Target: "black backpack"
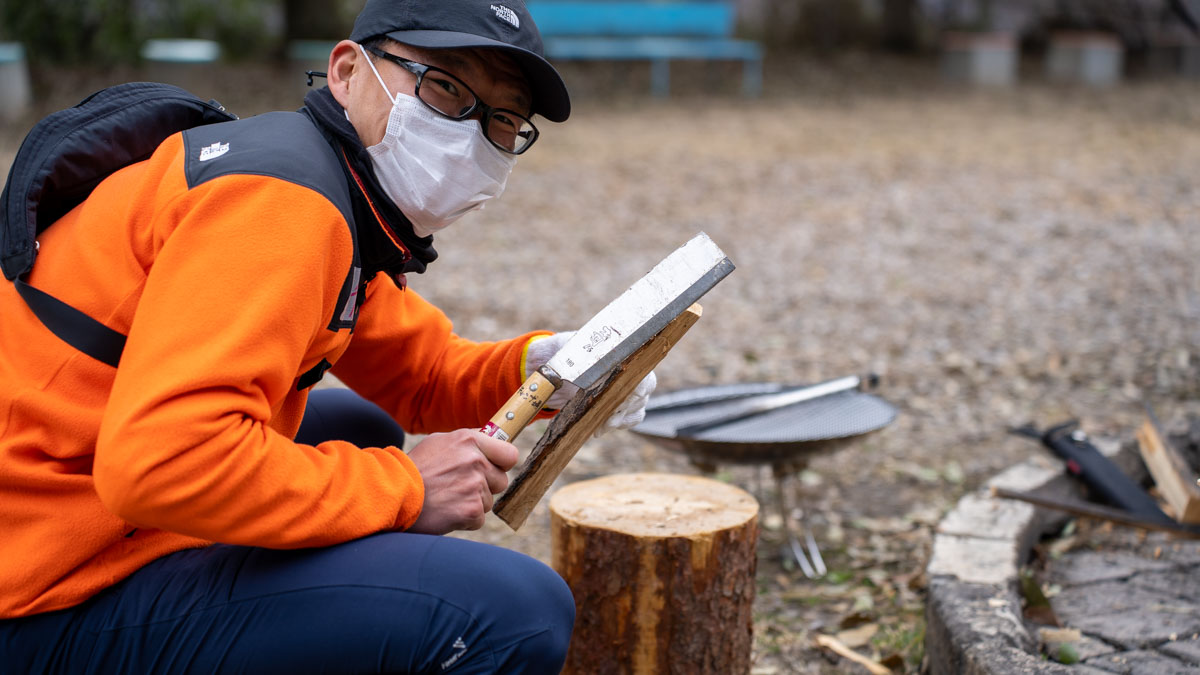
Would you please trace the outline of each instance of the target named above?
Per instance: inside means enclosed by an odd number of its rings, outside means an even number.
[[[19,293],[40,321],[59,338],[97,360],[117,367],[126,337],[69,305],[29,285],[24,279],[34,264],[38,251],[36,235],[86,199],[102,180],[119,169],[145,159],[170,135],[193,127],[238,119],[215,101],[206,102],[178,87],[157,83],[137,82],[113,86],[94,93],[72,108],[53,113],[39,122],[28,134],[19,149],[0,198],[0,216],[4,221],[0,234],[0,262],[5,278],[15,283]]]

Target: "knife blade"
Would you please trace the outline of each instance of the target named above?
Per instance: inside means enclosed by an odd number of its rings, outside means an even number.
[[[688,438],[705,431],[786,407],[843,392],[855,390],[862,391],[877,386],[879,378],[874,374],[869,374],[863,377],[855,376],[847,376],[803,387],[789,389],[774,393],[749,397],[733,406],[728,410],[711,419],[680,427],[675,430],[675,438]]]
[[[661,261],[649,272],[584,324],[547,363],[530,375],[518,390],[481,430],[486,435],[512,441],[543,407],[550,396],[565,380],[585,390],[644,344],[733,270],[734,265],[720,248],[702,231]]]

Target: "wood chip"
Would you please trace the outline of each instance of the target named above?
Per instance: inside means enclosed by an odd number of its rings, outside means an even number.
[[[836,638],[851,649],[867,646],[872,638],[879,631],[879,625],[874,623],[870,623],[851,629],[838,632]]]
[[[832,636],[818,634],[815,638],[816,644],[820,647],[828,649],[839,655],[864,667],[873,675],[891,675],[892,671],[881,664],[857,653],[836,638]]]
[[[1080,630],[1067,628],[1043,628],[1038,632],[1043,642],[1050,643],[1070,643],[1082,641],[1082,634]]]

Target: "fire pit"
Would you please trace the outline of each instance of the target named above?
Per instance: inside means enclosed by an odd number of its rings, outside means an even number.
[[[874,386],[876,379],[852,376],[809,386],[791,387],[775,383],[731,384],[690,389],[654,395],[647,406],[646,420],[632,430],[660,447],[686,455],[700,470],[711,474],[721,464],[770,466],[776,483],[776,500],[785,532],[784,556],[793,558],[805,575],[814,579],[827,571],[815,539],[806,524],[807,510],[796,507],[793,479],[813,457],[840,449],[889,424],[895,417],[896,409],[879,397],[861,390]],[[799,529],[792,514],[800,510]],[[801,546],[798,528],[806,543]]]

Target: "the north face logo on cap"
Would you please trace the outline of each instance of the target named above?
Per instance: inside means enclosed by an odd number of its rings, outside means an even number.
[[[497,17],[502,20],[510,24],[515,28],[520,28],[520,20],[516,13],[511,9],[502,5],[490,5],[490,8],[495,11]]]

